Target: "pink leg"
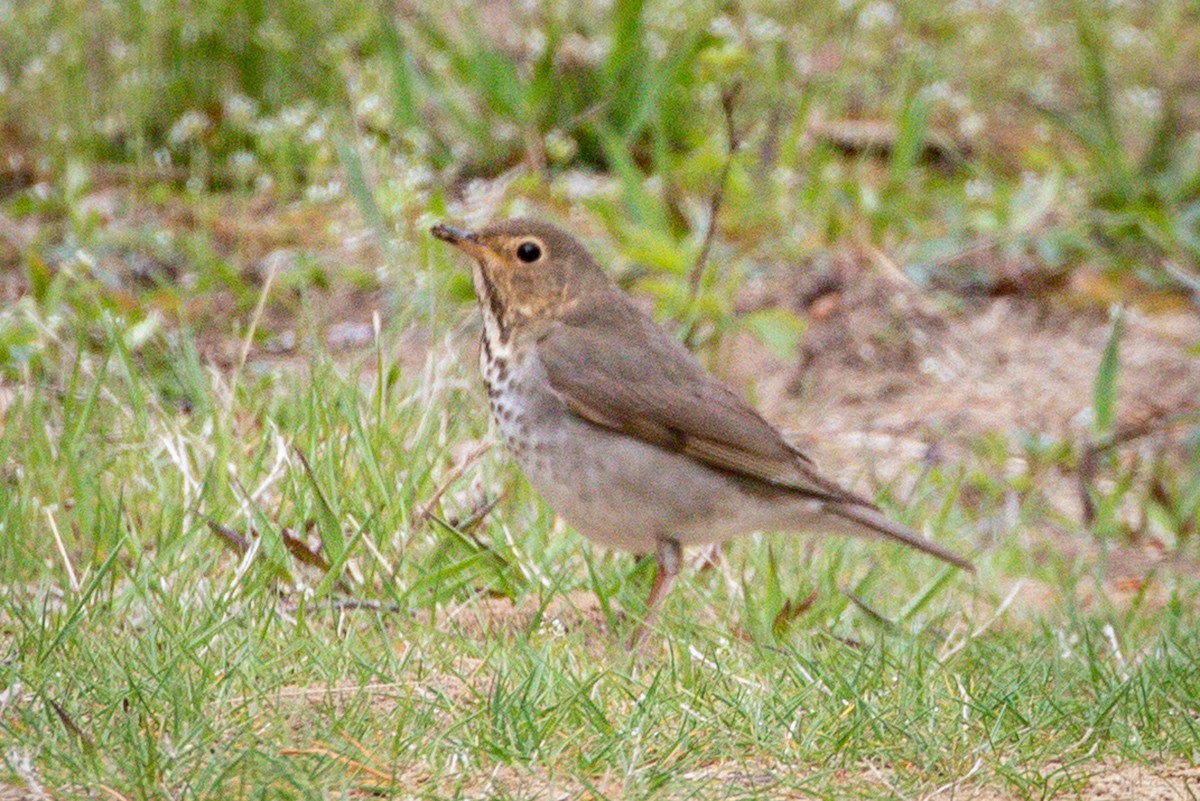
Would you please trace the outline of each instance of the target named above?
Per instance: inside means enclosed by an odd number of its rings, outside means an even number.
[[[678,574],[681,563],[681,546],[676,540],[661,538],[657,540],[656,557],[656,574],[647,600],[645,617],[635,630],[628,644],[631,651],[636,647],[656,620],[659,606]]]

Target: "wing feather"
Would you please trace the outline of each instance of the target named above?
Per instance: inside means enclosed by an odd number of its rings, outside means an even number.
[[[704,370],[697,360],[617,291],[602,295],[545,328],[537,339],[538,354],[551,385],[573,412],[596,424],[687,455],[713,467],[779,487],[785,487],[817,499],[874,508],[873,504],[818,474],[807,457],[791,445],[748,404]],[[606,313],[597,315],[597,302],[606,302]]]

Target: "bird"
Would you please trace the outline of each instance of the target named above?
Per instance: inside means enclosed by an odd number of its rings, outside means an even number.
[[[975,570],[968,560],[886,516],[876,504],[821,473],[813,461],[739,395],[704,369],[695,356],[635,303],[570,232],[542,220],[516,218],[469,230],[442,223],[432,226],[431,235],[463,251],[471,260],[473,285],[483,320],[479,360],[495,430],[533,487],[559,516],[592,542],[642,556],[654,554],[656,569],[643,615],[629,642],[632,648],[655,621],[662,600],[681,570],[682,548],[722,542],[736,536],[765,530],[876,536],[904,544],[964,570]]]

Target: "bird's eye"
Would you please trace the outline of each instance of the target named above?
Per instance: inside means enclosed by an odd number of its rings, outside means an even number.
[[[516,254],[519,260],[526,263],[532,263],[537,261],[542,255],[542,251],[537,243],[530,241],[525,241],[520,244],[516,250]]]

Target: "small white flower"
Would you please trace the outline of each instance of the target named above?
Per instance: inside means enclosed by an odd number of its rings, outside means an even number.
[[[709,32],[715,36],[730,39],[735,39],[739,36],[736,26],[731,18],[727,15],[723,14],[713,19],[709,26]]]
[[[961,135],[968,139],[974,138],[981,133],[985,126],[985,119],[981,114],[972,112],[962,117],[959,122],[958,128]]]
[[[240,174],[247,174],[253,171],[257,166],[257,158],[252,152],[244,150],[239,150],[230,155],[230,165],[233,170]]]
[[[323,141],[326,137],[326,132],[324,120],[319,120],[309,125],[305,130],[303,137],[303,141],[307,144],[313,144]]]
[[[861,28],[869,30],[874,29],[890,28],[895,24],[897,17],[894,7],[889,3],[882,0],[876,0],[863,7],[858,16],[858,23]]]
[[[539,59],[545,52],[547,41],[545,33],[541,28],[532,28],[526,34],[524,43],[527,56],[532,59]]]
[[[175,146],[179,146],[197,140],[209,130],[210,123],[206,115],[197,110],[188,110],[177,120],[168,133],[168,141]]]
[[[306,125],[309,115],[308,110],[302,103],[302,105],[285,108],[279,115],[280,124],[284,127],[294,130],[298,130]]]
[[[775,20],[757,13],[751,12],[747,18],[747,24],[751,37],[759,42],[779,42],[784,40],[786,36],[786,29]]]
[[[574,139],[560,129],[554,128],[545,135],[544,142],[545,151],[550,160],[556,162],[566,162],[574,156],[577,150],[577,144]]]
[[[1157,116],[1160,112],[1162,107],[1162,94],[1159,89],[1152,87],[1131,87],[1123,92],[1120,99],[1121,105],[1133,113],[1148,118]]]
[[[982,178],[975,178],[968,181],[964,188],[964,192],[969,199],[978,201],[990,199],[994,194],[994,185],[989,181]]]
[[[373,116],[382,110],[383,105],[381,97],[377,94],[371,93],[360,98],[357,105],[357,111],[360,116]]]
[[[222,102],[222,111],[226,121],[239,127],[246,128],[251,125],[258,113],[258,108],[256,102],[241,93],[234,93],[223,97]]]
[[[1112,35],[1113,44],[1120,49],[1132,49],[1140,46],[1144,44],[1146,40],[1145,35],[1133,25],[1123,24],[1116,27]]]

